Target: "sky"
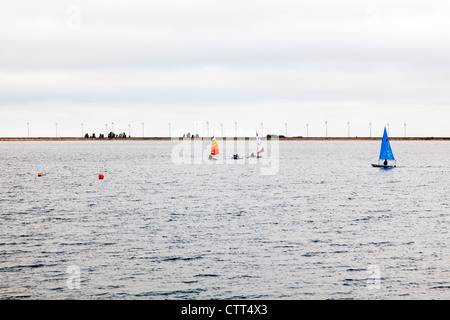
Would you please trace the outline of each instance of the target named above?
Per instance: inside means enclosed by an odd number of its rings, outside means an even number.
[[[2,1],[0,5],[0,137],[76,137],[89,133],[121,132],[136,136],[157,136],[166,136],[175,135],[198,130],[205,134],[208,121],[210,134],[221,135],[221,124],[225,135],[234,136],[236,121],[239,135],[253,135],[255,130],[266,134],[270,132],[286,133],[290,136],[349,136],[368,136],[382,136],[384,126],[389,123],[390,136],[427,136],[450,136],[450,5],[449,1],[319,0],[310,1],[266,0],[118,0],[114,1],[54,0],[31,1]]]

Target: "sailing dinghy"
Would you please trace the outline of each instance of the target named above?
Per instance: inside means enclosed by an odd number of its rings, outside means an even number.
[[[211,152],[208,159],[213,160],[218,160],[217,156],[219,155],[219,150],[217,141],[215,137],[212,138],[211,148]]]
[[[257,132],[256,133],[257,149],[257,158],[262,158],[261,153],[264,152],[264,148],[262,144],[262,142]]]
[[[386,128],[385,126],[384,132],[380,153],[378,164],[372,164],[373,167],[382,168],[392,168],[396,167],[396,161],[394,156],[392,150]]]
[[[261,153],[264,152],[264,148],[262,144],[262,142],[257,132],[256,133],[257,150],[257,154],[256,156],[253,152],[249,157],[250,158],[262,158]]]

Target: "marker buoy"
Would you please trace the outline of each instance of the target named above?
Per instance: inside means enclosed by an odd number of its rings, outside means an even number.
[[[42,175],[42,173],[38,173],[38,176],[41,177]]]
[[[102,179],[100,180],[104,179],[104,175],[102,174],[100,174],[99,177],[99,179]]]

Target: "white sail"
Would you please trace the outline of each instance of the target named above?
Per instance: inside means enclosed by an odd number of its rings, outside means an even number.
[[[262,142],[257,132],[256,132],[257,148],[257,154],[259,157],[261,153],[264,152],[264,148],[262,144]]]

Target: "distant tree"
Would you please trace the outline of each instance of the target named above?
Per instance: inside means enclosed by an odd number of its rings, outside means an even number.
[[[96,138],[96,136],[94,132],[91,136],[91,138]]]
[[[286,138],[284,137],[286,136],[282,135],[268,134],[267,137],[267,139],[276,138]]]
[[[87,132],[84,137],[87,138],[89,138],[89,134]]]
[[[125,132],[123,133],[122,134],[123,138],[127,138],[127,136]]]
[[[108,138],[111,139],[115,138],[115,134],[112,132],[111,131],[108,135]]]
[[[186,134],[183,134],[183,138],[187,137],[186,136]]]
[[[104,134],[102,132],[100,135],[99,133],[99,138],[102,139],[104,138]]]
[[[194,136],[197,138],[199,138],[199,134],[198,133]]]
[[[191,133],[187,133],[186,137],[189,138],[191,138]]]

